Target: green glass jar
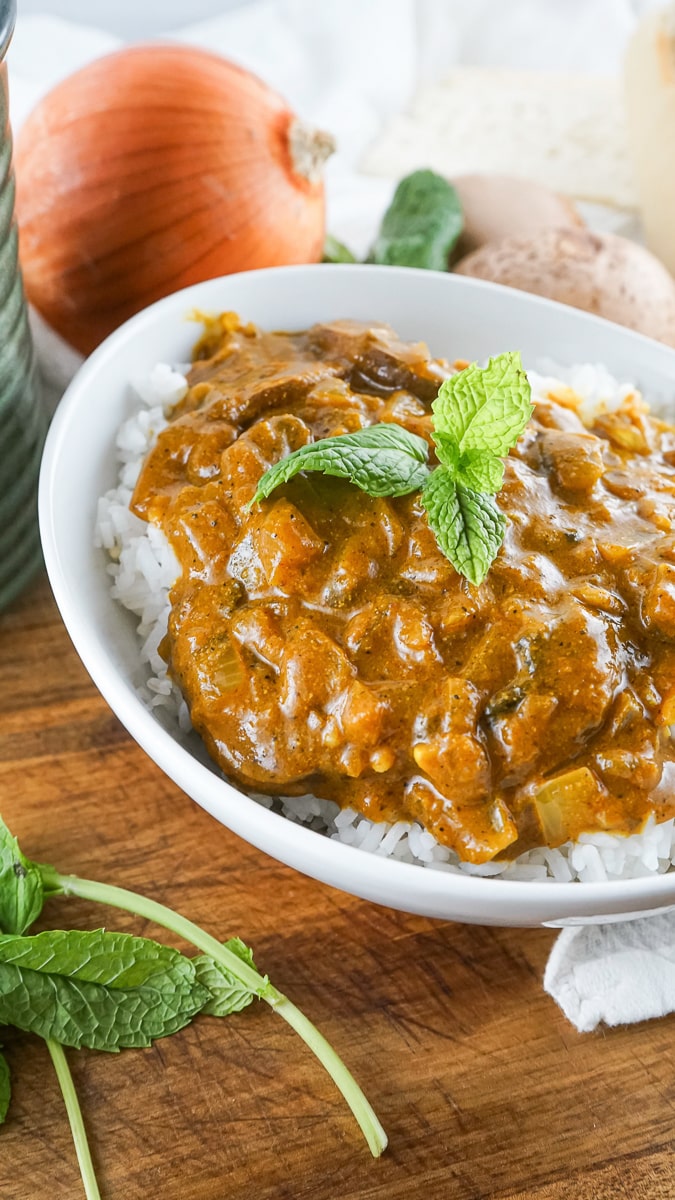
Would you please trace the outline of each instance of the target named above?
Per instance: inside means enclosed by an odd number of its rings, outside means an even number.
[[[22,282],[18,262],[18,233],[14,217],[14,181],[11,162],[12,144],[8,110],[7,68],[4,59],[14,25],[16,0],[0,0],[0,608],[4,607],[22,588],[41,562],[37,515],[37,489],[40,459],[46,428],[46,415],[42,404]]]

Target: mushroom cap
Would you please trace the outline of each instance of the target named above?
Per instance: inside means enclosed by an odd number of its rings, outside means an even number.
[[[559,226],[581,227],[584,223],[573,202],[568,198],[532,181],[510,176],[486,173],[461,175],[451,180],[460,198],[464,217],[464,227],[453,257],[460,258],[488,243],[510,235],[529,234],[544,228]]]
[[[511,235],[486,245],[462,259],[454,268],[457,273],[498,283],[547,297],[596,314],[675,346],[675,281],[660,261],[641,245],[614,234],[593,232],[585,228],[555,227],[528,234]]]

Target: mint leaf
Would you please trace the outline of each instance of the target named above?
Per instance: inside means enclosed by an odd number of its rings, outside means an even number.
[[[240,1011],[252,1002],[256,995],[221,964],[217,963],[208,956],[202,955],[193,959],[198,982],[207,989],[212,998],[201,1009],[202,1014],[222,1017]],[[234,938],[224,943],[226,949],[230,950],[255,970],[255,965],[252,952],[240,938]]]
[[[477,450],[471,450],[460,456],[456,472],[456,479],[472,490],[495,495],[501,488],[503,483],[505,467],[504,462],[501,458],[489,453],[483,453]]]
[[[396,265],[443,271],[447,271],[449,256],[461,232],[463,225],[462,209],[456,190],[446,179],[430,170],[417,170],[403,179],[398,185],[391,203],[383,218],[377,238],[370,252],[368,261],[386,265]]]
[[[518,352],[509,352],[490,359],[486,368],[481,368],[475,363],[444,381],[432,406],[435,433],[453,440],[461,454],[472,450],[504,457],[516,442],[532,413],[531,389]]]
[[[21,934],[38,918],[43,906],[43,885],[39,867],[26,858],[21,851],[17,841],[0,817],[0,931],[12,934]]]
[[[197,980],[193,962],[175,950],[147,939],[103,931],[67,931],[57,930],[26,937],[6,935],[0,937],[0,1024],[8,1024],[70,1046],[116,1051],[123,1047],[151,1045],[152,1040],[172,1033],[188,1024],[209,998],[209,993]]]
[[[323,251],[322,262],[327,263],[354,263],[358,261],[350,250],[341,242],[331,234],[326,234]]]
[[[492,497],[473,490],[455,481],[447,468],[441,467],[432,473],[422,491],[422,503],[427,513],[429,524],[435,534],[441,550],[457,570],[476,586],[482,583],[503,541],[506,521]]]
[[[10,1103],[11,1095],[11,1083],[9,1066],[4,1055],[0,1052],[0,1124],[4,1123]]]
[[[530,386],[518,353],[512,352],[492,358],[484,369],[474,364],[443,382],[432,407],[434,428],[433,437],[441,467],[432,473],[423,488],[422,502],[441,549],[458,571],[476,585],[482,582],[503,540],[506,522],[492,497],[502,487],[505,467],[502,459],[516,442],[532,413]]]
[[[429,447],[424,439],[393,423],[382,423],[347,434],[322,439],[298,449],[266,471],[261,478],[251,504],[268,497],[274,489],[303,471],[315,471],[349,480],[371,496],[400,496],[421,488],[430,471],[426,465]]]
[[[502,459],[488,451],[482,451],[474,449],[462,453],[451,435],[434,431],[432,436],[434,441],[439,462],[448,469],[453,479],[460,480],[467,486],[474,490],[495,493],[499,491],[503,483],[504,471],[504,464]]]
[[[450,469],[454,476],[458,470],[460,458],[461,457],[458,443],[454,437],[450,434],[434,430],[432,436],[436,449],[436,453],[440,463]]]

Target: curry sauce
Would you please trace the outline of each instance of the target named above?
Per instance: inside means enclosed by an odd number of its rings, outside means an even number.
[[[144,464],[131,504],[136,514],[162,526],[183,569],[171,592],[171,616],[162,651],[189,705],[193,724],[226,774],[242,786],[274,794],[316,793],[378,820],[416,820],[468,862],[515,855],[536,844],[556,845],[585,831],[635,832],[652,812],[660,819],[675,814],[675,752],[669,728],[675,715],[675,430],[650,416],[637,395],[584,425],[577,397],[563,389],[537,402],[533,418],[510,456],[497,502],[507,518],[506,538],[483,585],[474,588],[443,557],[416,494],[394,499],[372,498],[342,479],[302,474],[249,509],[261,473],[290,452],[316,439],[392,420],[431,443],[430,406],[451,365],[430,358],[425,346],[400,343],[388,327],[336,321],[296,334],[266,333],[227,314],[208,323],[189,375],[189,389]]]

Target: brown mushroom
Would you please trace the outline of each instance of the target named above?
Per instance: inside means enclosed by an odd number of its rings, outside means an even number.
[[[550,298],[596,314],[675,346],[675,281],[660,261],[639,244],[613,234],[592,232],[588,229],[554,228],[527,235],[512,235],[484,246],[461,260],[455,267],[456,273],[495,282]]]
[[[579,227],[585,224],[570,199],[531,181],[509,176],[490,174],[470,174],[455,177],[451,180],[460,198],[464,217],[464,227],[454,254],[456,260],[488,243],[510,235],[533,233],[541,229],[557,226]]]

